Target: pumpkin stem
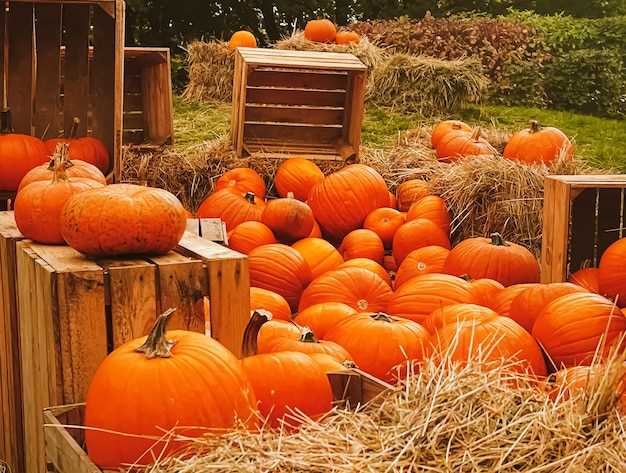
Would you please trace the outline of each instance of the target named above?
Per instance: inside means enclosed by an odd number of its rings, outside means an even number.
[[[0,113],[0,134],[9,134],[13,133],[12,121],[11,112],[7,106]]]
[[[245,196],[244,196],[247,201],[251,204],[255,204],[255,194],[252,192],[246,192]]]
[[[388,323],[392,323],[393,319],[387,314],[382,312],[378,312],[378,313],[373,314],[369,317],[377,321],[383,321]]]
[[[497,246],[507,246],[506,242],[503,238],[500,233],[495,232],[490,235],[491,239],[491,244]]]
[[[464,274],[460,276],[459,277],[459,278],[464,280],[471,283],[472,279],[468,274]]]
[[[68,161],[69,149],[69,145],[65,143],[59,143],[56,148],[49,167],[54,173],[53,178],[53,182],[63,181],[68,179],[66,172],[67,167],[65,163]]]
[[[244,331],[242,345],[242,352],[245,357],[255,355],[257,352],[257,339],[259,331],[264,324],[272,319],[272,314],[267,311],[258,309],[253,311],[249,321]]]
[[[293,192],[288,192],[287,194],[287,198],[294,199],[295,197]]]
[[[144,353],[147,359],[160,358],[170,358],[172,355],[171,350],[177,342],[166,339],[166,327],[171,317],[177,309],[171,308],[159,316],[144,344],[135,350],[137,352]]]
[[[313,331],[307,327],[299,327],[301,331],[301,335],[300,340],[301,342],[310,343],[319,343],[319,342],[315,335]]]
[[[77,136],[79,127],[81,122],[79,118],[78,117],[74,117],[72,122],[72,126],[70,130],[69,137],[71,139],[75,139]]]
[[[530,132],[532,133],[536,133],[540,131],[541,129],[541,127],[538,121],[536,120],[531,120],[530,123]]]

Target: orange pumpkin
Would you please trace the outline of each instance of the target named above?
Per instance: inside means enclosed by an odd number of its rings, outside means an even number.
[[[152,188],[128,184],[114,184],[109,186],[84,191],[79,194],[74,194],[66,203],[61,216],[61,232],[65,241],[73,248],[89,256],[110,256],[140,254],[165,254],[175,248],[185,232],[187,220],[185,209],[174,195],[162,189]]]
[[[527,164],[549,164],[561,156],[567,159],[573,158],[574,149],[569,139],[561,130],[551,127],[541,127],[538,122],[533,120],[528,128],[513,135],[507,144],[504,151],[504,157],[508,159],[520,161]]]
[[[350,267],[357,267],[365,269],[373,272],[383,279],[391,288],[392,286],[392,281],[390,276],[386,269],[378,263],[370,259],[366,258],[357,258],[346,261],[337,268],[340,269]]]
[[[234,33],[231,37],[229,41],[229,47],[232,49],[236,49],[239,47],[257,48],[257,41],[254,35],[250,32],[241,30]]]
[[[429,246],[439,246],[448,249],[452,248],[447,235],[440,227],[431,221],[426,219],[417,219],[404,224],[399,228],[394,237],[392,246],[394,257],[397,263],[401,265],[406,257],[413,251]]]
[[[422,219],[430,220],[441,228],[447,235],[450,233],[451,223],[451,218],[444,200],[442,198],[433,195],[424,197],[411,205],[407,215],[407,221]]]
[[[300,301],[300,311],[315,304],[327,302],[340,302],[350,306],[359,311],[385,311],[392,292],[388,284],[376,274],[366,269],[354,267],[348,267],[327,272],[313,281],[305,290]]]
[[[256,287],[250,287],[250,311],[261,310],[269,312],[272,316],[272,320],[285,320],[287,321],[291,319],[291,310],[289,305],[283,296],[272,291]]]
[[[616,300],[619,307],[626,307],[626,237],[618,240],[608,247],[601,258],[599,266],[599,272],[600,292]]]
[[[272,291],[284,297],[289,304],[292,311],[296,310],[302,293],[312,279],[308,264],[296,250],[288,246],[280,244],[270,244],[261,246],[251,251],[248,256],[251,287],[258,287]]]
[[[382,264],[384,256],[384,246],[379,236],[371,230],[359,229],[351,232],[344,238],[339,249],[343,256],[344,260],[348,260],[358,258],[366,258]]]
[[[302,201],[306,201],[313,187],[324,179],[324,175],[318,166],[313,162],[307,159],[295,157],[284,161],[278,169],[276,173],[274,184],[278,193],[282,197],[287,197],[288,193],[293,193],[295,198]]]
[[[405,218],[401,212],[392,208],[379,208],[370,213],[366,218],[363,224],[363,228],[375,232],[383,242],[385,248],[391,248],[392,243],[395,233],[400,226],[405,223]]]
[[[16,191],[23,177],[32,169],[47,162],[49,154],[45,145],[42,141],[37,138],[26,135],[14,134],[8,134],[4,135],[0,135],[0,191]]]
[[[321,229],[318,223],[314,219],[314,223],[313,228],[311,232],[308,236],[308,238],[321,238],[323,237]]]
[[[626,317],[611,301],[597,294],[585,293],[575,293],[560,297],[548,304],[537,318],[533,327],[532,334],[539,342],[557,368],[581,365],[589,365],[593,362],[596,351],[601,357],[607,354],[612,346],[626,332]]]
[[[341,31],[336,34],[336,38],[335,40],[337,44],[358,44],[361,39],[358,33],[350,31]]]
[[[471,279],[479,279],[486,278],[496,280],[505,286],[527,283],[534,283],[539,281],[539,265],[534,255],[527,249],[520,245],[506,241],[497,233],[493,233],[491,239],[483,238],[472,238],[464,240],[451,251],[445,266],[445,272],[458,276],[468,275]]]
[[[424,321],[424,326],[429,332],[434,333],[448,325],[468,320],[483,320],[498,317],[498,314],[488,308],[474,304],[454,304],[441,307],[432,312]]]
[[[605,365],[595,365],[591,366],[577,366],[563,369],[554,374],[554,389],[550,392],[552,399],[568,399],[581,393],[593,393],[598,383],[603,383],[606,376],[612,377],[612,375]],[[626,376],[616,385],[615,398],[618,408],[622,413],[626,413]]]
[[[497,151],[485,140],[481,136],[479,127],[472,133],[450,133],[444,136],[439,143],[436,152],[438,159],[443,162],[453,162],[467,156],[490,155],[498,155]]]
[[[285,198],[270,200],[265,207],[261,219],[281,241],[292,243],[300,239],[305,238],[310,234],[314,226],[314,220],[313,213],[307,204],[295,199],[291,193]]]
[[[264,205],[256,200],[254,194],[248,193],[243,196],[227,188],[213,193],[204,200],[197,211],[198,218],[220,218],[225,224],[229,231],[233,229],[243,222],[252,221],[261,221]]]
[[[222,175],[215,183],[215,191],[217,191],[234,186],[242,195],[250,192],[261,199],[265,199],[266,189],[265,184],[262,178],[257,172],[250,168],[233,168]]]
[[[81,120],[75,117],[70,131],[69,138],[57,138],[46,140],[45,144],[48,151],[48,155],[52,155],[59,144],[69,144],[69,160],[78,160],[89,163],[97,167],[102,173],[106,173],[110,171],[110,159],[109,152],[103,142],[93,137],[77,137],[78,129]]]
[[[295,319],[296,323],[302,326],[307,327],[312,330],[318,339],[325,339],[327,332],[336,325],[347,318],[357,314],[356,310],[348,305],[336,302],[327,302],[324,303],[312,305],[299,312]]]
[[[107,184],[105,176],[96,166],[86,162],[78,160],[70,161],[68,156],[63,159],[63,167],[67,178],[85,178],[93,180],[105,185]],[[47,164],[43,164],[34,168],[27,173],[21,181],[19,185],[18,192],[23,188],[32,183],[38,181],[48,181],[52,180],[55,174],[55,163],[53,158]]]
[[[529,284],[520,284],[507,287],[497,292],[496,296],[492,299],[481,299],[484,305],[494,310],[498,315],[505,316],[509,316],[512,304],[515,298],[527,289],[537,286],[538,284],[531,283]]]
[[[258,351],[261,353],[292,352],[305,353],[309,355],[316,353],[329,355],[341,362],[352,360],[350,354],[341,346],[333,342],[325,340],[319,340],[310,329],[301,327],[299,338],[295,340],[285,337],[274,338],[268,345],[265,352]]]
[[[331,356],[323,353],[313,353],[308,355],[323,369],[325,373],[338,373],[351,369],[347,365],[354,364],[351,362],[344,362],[345,364],[341,363]]]
[[[433,129],[431,137],[431,142],[433,149],[436,149],[444,137],[450,133],[471,133],[472,129],[469,125],[461,121],[455,120],[447,120],[438,123]]]
[[[383,262],[383,266],[387,271],[394,272],[398,270],[398,266],[393,255],[385,255]]]
[[[407,212],[410,208],[412,204],[425,197],[431,194],[428,182],[418,179],[412,179],[404,182],[399,185],[396,190],[397,204],[397,208],[402,212]]]
[[[311,41],[327,43],[335,42],[337,34],[336,26],[329,20],[325,19],[319,20],[312,20],[307,23],[305,27],[304,34],[305,38]]]
[[[449,253],[449,249],[439,246],[427,246],[410,252],[401,264],[396,274],[395,281],[395,287],[398,288],[407,281],[417,276],[432,273],[442,273],[446,259]]]
[[[312,278],[316,278],[329,271],[338,268],[344,261],[341,255],[331,244],[324,240],[319,238],[305,238],[291,245],[302,257],[306,262],[311,270]]]
[[[595,268],[585,268],[587,269],[582,269],[574,273],[569,277],[568,281],[572,283],[582,287],[593,293],[600,293],[600,279],[599,269]]]
[[[247,221],[239,224],[228,232],[228,246],[232,249],[236,251],[247,255],[251,251],[259,246],[267,244],[278,243],[272,232],[265,224],[257,221]]]
[[[476,280],[470,280],[471,289],[474,297],[475,303],[488,307],[489,307],[502,291],[505,289],[503,285],[496,281],[491,279],[480,279]]]
[[[301,333],[301,327],[289,321],[283,320],[276,320],[270,317],[272,315],[260,310],[251,312],[251,318],[244,332],[242,345],[244,356],[251,356],[258,353],[268,353],[271,345],[275,339],[282,339],[299,340]]]

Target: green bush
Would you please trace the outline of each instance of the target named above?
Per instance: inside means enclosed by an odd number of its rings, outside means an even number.
[[[547,106],[548,102],[544,85],[544,68],[541,63],[536,61],[520,60],[509,60],[502,67],[501,75],[499,80],[492,83],[489,94],[489,101],[495,104],[508,105],[520,105],[539,108]]]

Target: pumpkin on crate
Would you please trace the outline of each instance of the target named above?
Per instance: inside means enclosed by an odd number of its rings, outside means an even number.
[[[599,273],[600,293],[601,293],[617,301],[617,305],[621,307],[626,307],[626,238],[621,238],[609,246],[605,251],[601,258],[599,266]]]
[[[426,219],[415,219],[404,224],[399,228],[394,237],[392,247],[393,255],[397,263],[401,265],[407,256],[412,252],[418,249],[430,246],[439,246],[448,249],[452,247],[448,236],[438,225],[431,221]]]
[[[377,234],[383,243],[385,248],[391,248],[394,236],[399,227],[405,223],[405,216],[400,212],[393,208],[379,208],[370,213],[366,218],[363,224],[364,229],[372,231]]]
[[[575,272],[568,277],[568,282],[570,282],[586,289],[590,292],[595,293],[600,293],[600,270],[597,268],[585,268]]]
[[[261,199],[265,199],[266,189],[265,184],[262,177],[257,172],[250,168],[233,168],[222,175],[215,183],[215,191],[217,191],[232,187],[236,188],[242,195],[250,192]]]
[[[201,334],[184,331],[166,331],[167,322],[174,310],[169,310],[159,317],[149,336],[128,342],[111,353],[98,368],[90,384],[86,400],[85,423],[85,439],[90,458],[100,468],[114,470],[130,464],[139,466],[153,463],[155,458],[179,454],[189,447],[192,438],[201,436],[212,430],[219,432],[235,427],[238,422],[245,422],[251,429],[256,423],[255,399],[252,388],[239,361],[218,342]],[[181,436],[174,440],[163,437],[163,433],[174,429]]]
[[[228,232],[228,246],[235,251],[248,255],[253,249],[266,244],[278,243],[271,229],[261,222],[255,221],[247,221],[239,224]]]
[[[254,35],[247,31],[241,30],[234,33],[231,37],[228,44],[231,49],[236,49],[239,47],[257,48],[257,41]]]
[[[340,269],[350,267],[357,267],[365,269],[370,271],[378,275],[382,279],[392,288],[392,282],[391,277],[387,271],[383,266],[376,262],[370,259],[366,258],[354,258],[346,261],[337,268]]]
[[[335,42],[338,44],[358,44],[361,39],[358,33],[351,31],[341,31],[336,34]]]
[[[16,191],[25,175],[34,168],[47,162],[49,155],[45,144],[37,138],[31,136],[18,134],[2,134],[0,137],[0,191]]]
[[[285,160],[279,167],[276,173],[274,184],[278,194],[282,197],[287,197],[289,193],[293,193],[294,197],[299,200],[305,202],[308,198],[313,187],[324,179],[324,175],[318,166],[313,162],[307,159],[296,157]]]
[[[450,250],[440,246],[427,246],[410,252],[400,265],[397,271],[395,279],[395,287],[398,288],[407,281],[417,276],[432,273],[442,273]]]
[[[305,326],[311,329],[318,339],[324,339],[328,331],[336,325],[347,318],[357,314],[356,310],[350,306],[339,302],[325,302],[327,303],[314,304],[299,312],[294,321],[301,326]]]
[[[568,160],[573,157],[574,149],[571,142],[565,134],[559,129],[552,127],[541,127],[537,121],[532,120],[529,128],[521,131],[513,135],[507,144],[504,151],[504,157],[508,159],[519,161],[527,164],[549,164],[561,157]]]
[[[86,162],[78,160],[70,160],[68,153],[61,157],[65,173],[68,178],[85,178],[93,180],[105,185],[107,184],[106,178],[102,172],[95,166]],[[40,165],[30,170],[21,181],[18,188],[18,192],[27,185],[37,181],[51,181],[55,174],[55,160],[54,155],[47,164]]]
[[[314,225],[314,219],[313,212],[307,204],[294,198],[292,193],[288,193],[288,197],[271,200],[266,204],[262,214],[261,221],[268,226],[280,241],[287,243],[292,243],[306,237],[312,232]]]
[[[445,137],[450,133],[471,133],[473,129],[469,125],[461,121],[457,120],[447,120],[438,123],[433,129],[431,136],[431,144],[433,149],[437,149],[438,146],[443,139]]]
[[[126,184],[114,184],[108,186],[84,191],[79,194],[74,194],[66,203],[61,216],[61,232],[65,241],[73,248],[86,255],[99,257],[140,254],[165,254],[174,249],[181,239],[186,229],[187,218],[185,209],[174,195],[162,189]]]
[[[437,158],[443,162],[453,162],[468,156],[472,156],[489,155],[494,156],[498,154],[497,150],[481,137],[481,130],[478,128],[471,133],[451,133],[447,134],[440,140],[436,149]]]
[[[358,258],[366,258],[376,262],[382,264],[385,252],[383,243],[379,236],[374,231],[365,229],[359,229],[351,232],[344,238],[339,249],[344,259],[347,260]]]
[[[419,219],[426,219],[431,221],[437,225],[448,235],[450,234],[451,226],[451,218],[444,200],[440,197],[432,195],[424,197],[411,205],[406,217],[407,222]]]
[[[430,332],[434,334],[439,330],[450,324],[454,324],[468,320],[483,320],[497,317],[499,315],[489,308],[474,304],[454,304],[441,307],[432,312],[424,321],[423,325]]]
[[[265,204],[260,201],[256,201],[254,193],[248,192],[243,196],[226,188],[211,194],[205,199],[197,210],[197,214],[199,218],[220,218],[225,224],[228,231],[232,230],[240,224],[249,221],[261,221],[263,211]]]
[[[293,244],[292,247],[299,253],[309,266],[313,280],[328,271],[338,268],[344,261],[340,253],[328,242],[320,238],[305,238]]]
[[[431,195],[429,183],[423,180],[417,179],[412,179],[404,182],[399,185],[396,190],[397,208],[402,212],[407,212],[410,208],[412,204],[424,197]]]
[[[335,42],[337,34],[336,26],[329,19],[315,19],[317,20],[312,20],[307,23],[304,30],[304,35],[307,40],[316,42],[329,43]]]
[[[285,320],[287,321],[291,319],[291,310],[289,305],[283,296],[274,292],[264,289],[256,287],[250,287],[250,311],[261,310],[269,312],[274,320]]]

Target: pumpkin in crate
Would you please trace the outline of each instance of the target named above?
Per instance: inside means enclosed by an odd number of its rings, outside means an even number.
[[[400,212],[393,208],[379,208],[370,213],[366,218],[363,224],[364,229],[372,231],[377,234],[383,243],[385,248],[391,248],[394,235],[400,226],[405,223],[405,216]]]
[[[358,33],[351,31],[341,31],[336,34],[335,42],[338,44],[358,44],[361,39]]]
[[[338,268],[344,261],[340,253],[328,242],[320,238],[305,238],[291,245],[304,259],[310,268],[313,280],[328,271]]]
[[[307,159],[295,157],[284,161],[279,167],[276,173],[274,184],[278,194],[282,197],[287,197],[289,193],[293,193],[295,198],[302,201],[306,201],[313,187],[324,179],[324,175],[318,166],[313,162]]]
[[[412,204],[424,197],[431,195],[430,188],[428,182],[418,179],[412,179],[404,182],[399,185],[396,190],[397,208],[402,212],[407,212],[410,208]]]
[[[178,199],[172,194],[162,189],[126,184],[114,184],[101,188],[88,190],[74,195],[67,201],[61,216],[61,232],[68,245],[86,255],[99,257],[138,254],[165,254],[175,248],[185,232],[187,220],[186,211]]]
[[[67,178],[84,178],[93,180],[105,185],[107,184],[106,178],[102,172],[95,166],[86,162],[78,160],[70,160],[66,154],[63,158],[63,168]],[[37,181],[51,181],[55,174],[55,160],[53,156],[47,164],[43,164],[34,168],[27,173],[21,181],[18,190],[18,192],[27,185]]]
[[[397,263],[401,265],[407,256],[415,250],[430,246],[439,246],[448,249],[452,247],[448,236],[438,225],[431,221],[426,219],[416,219],[404,224],[399,228],[394,237],[392,247],[393,255]]]
[[[328,43],[336,42],[337,30],[335,24],[327,19],[315,19],[317,20],[312,20],[307,23],[304,30],[304,37],[310,41]]]
[[[570,159],[573,157],[574,149],[571,142],[565,134],[559,129],[552,127],[541,127],[538,122],[533,120],[529,128],[521,131],[513,135],[507,144],[504,151],[504,157],[508,159],[519,161],[528,164],[549,164],[561,157],[565,159]]]
[[[257,41],[255,37],[250,31],[241,30],[234,33],[231,37],[228,44],[231,49],[236,49],[239,47],[257,48]]]
[[[615,299],[620,307],[626,307],[626,238],[621,238],[607,248],[601,258],[599,266],[599,271],[600,293]]]
[[[327,302],[309,306],[305,309],[300,311],[294,320],[301,326],[309,327],[319,339],[324,339],[328,331],[336,325],[347,318],[357,314],[356,310],[350,306],[339,302]]]
[[[432,273],[442,273],[450,250],[440,246],[427,246],[410,252],[400,265],[397,271],[395,281],[395,287],[398,288],[407,281],[417,276]]]
[[[292,243],[306,237],[312,232],[314,225],[314,219],[313,212],[307,204],[294,198],[292,193],[289,193],[287,197],[271,200],[267,204],[264,209],[261,219],[262,222],[269,227],[279,240],[286,243]]]
[[[25,175],[34,168],[43,164],[48,161],[49,154],[45,145],[42,141],[37,138],[26,135],[15,134],[0,135],[0,190],[5,191],[16,191]]]
[[[593,293],[600,293],[600,272],[598,268],[586,268],[577,271],[569,276],[568,281],[572,283],[582,287]]]
[[[493,233],[490,238],[470,238],[463,241],[453,248],[446,262],[445,272],[458,276],[466,275],[473,279],[487,278],[495,280],[505,286],[527,283],[535,283],[539,281],[539,263],[533,254],[523,246],[504,240],[500,234]]]
[[[374,231],[365,229],[359,229],[351,232],[345,236],[339,249],[344,259],[347,260],[358,258],[366,258],[382,264],[385,252],[383,243],[379,236]]]
[[[482,138],[480,128],[478,128],[472,133],[450,133],[444,136],[438,144],[436,151],[438,159],[443,162],[453,162],[468,156],[490,155],[493,156],[498,154],[496,149],[491,146],[486,140]]]
[[[228,245],[231,249],[247,255],[255,248],[267,244],[278,243],[271,229],[261,222],[255,221],[247,221],[239,224],[228,232]]]
[[[431,144],[434,150],[436,149],[441,141],[450,133],[462,134],[463,133],[467,134],[472,132],[472,128],[467,124],[461,121],[457,120],[447,120],[438,123],[433,129],[431,136]]]
[[[85,439],[90,458],[101,468],[114,470],[128,464],[139,465],[153,464],[154,459],[183,453],[189,446],[193,437],[200,437],[213,429],[216,433],[235,427],[238,421],[242,421],[252,428],[256,425],[255,400],[252,388],[239,361],[217,341],[201,334],[179,330],[166,332],[166,324],[174,310],[170,310],[159,317],[149,336],[128,342],[111,353],[98,368],[91,382],[86,399],[85,424]],[[175,439],[163,438],[163,433],[174,429],[181,436]]]
[[[370,271],[378,275],[382,279],[392,288],[392,281],[390,275],[384,267],[378,263],[370,259],[366,258],[354,258],[346,261],[338,267],[338,269],[350,267],[357,267],[365,269]]]
[[[250,168],[233,168],[222,175],[215,183],[215,191],[217,191],[231,187],[236,188],[242,195],[250,192],[261,199],[265,199],[266,189],[265,184],[262,177],[257,172]]]
[[[263,310],[271,313],[273,319],[282,320],[291,320],[291,310],[289,305],[283,296],[274,292],[264,289],[256,287],[250,287],[250,311]]]
[[[454,304],[440,307],[433,312],[425,319],[423,324],[426,329],[433,334],[448,325],[468,320],[482,320],[496,317],[499,315],[489,308],[474,304]]]
[[[265,204],[261,201],[257,201],[254,194],[250,192],[242,195],[227,188],[213,193],[204,200],[197,211],[198,218],[219,218],[224,222],[228,231],[232,230],[241,223],[249,221],[261,221],[263,211]]]
[[[407,222],[419,219],[426,219],[431,221],[437,225],[448,235],[450,234],[451,224],[451,218],[444,200],[440,197],[432,195],[424,197],[411,205],[406,217]]]
[[[46,140],[45,144],[49,154],[50,155],[54,153],[58,144],[69,144],[69,159],[83,161],[91,164],[95,166],[103,173],[109,172],[110,168],[110,157],[107,149],[103,142],[96,138],[87,136],[81,137],[77,136],[81,120],[75,117],[69,134],[69,138],[55,138]]]

